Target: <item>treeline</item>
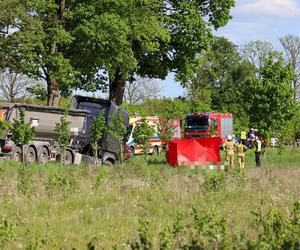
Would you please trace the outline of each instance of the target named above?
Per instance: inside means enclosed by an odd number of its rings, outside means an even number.
[[[284,50],[278,51],[274,49],[271,43],[260,41],[250,42],[244,46],[239,47],[223,37],[215,37],[209,49],[199,55],[200,64],[195,75],[189,82],[186,95],[173,100],[166,98],[149,100],[137,105],[125,104],[126,108],[132,115],[137,113],[143,116],[155,114],[159,116],[183,119],[188,112],[199,112],[208,111],[229,112],[234,115],[234,131],[238,132],[253,127],[258,128],[261,134],[267,137],[275,136],[280,137],[287,142],[293,141],[300,136],[300,115],[298,98],[299,78],[300,38],[289,35],[280,39]]]
[[[120,105],[123,98],[126,81],[130,80],[135,76],[165,78],[169,72],[175,72],[178,79],[183,82],[187,82],[198,62],[197,54],[211,42],[212,30],[225,26],[230,18],[230,11],[234,4],[234,0],[196,1],[191,2],[170,0],[155,0],[133,1],[116,0],[112,1],[102,0],[97,1],[89,0],[68,1],[64,0],[25,0],[21,1],[9,0],[0,0],[0,69],[7,70],[45,81],[47,86],[47,105],[58,106],[60,97],[70,94],[73,89],[79,89],[87,91],[108,90],[110,99]]]

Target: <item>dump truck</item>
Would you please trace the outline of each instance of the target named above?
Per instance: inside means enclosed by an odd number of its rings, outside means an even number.
[[[184,139],[201,138],[205,138],[220,137],[223,143],[228,135],[232,135],[233,131],[233,118],[232,114],[228,113],[208,112],[202,113],[192,113],[187,115],[186,117],[184,129]]]
[[[127,131],[129,127],[129,116],[126,110],[117,105],[112,101],[89,97],[79,96],[73,96],[71,102],[71,108],[78,110],[83,110],[89,112],[86,121],[86,137],[89,137],[90,131],[91,126],[94,118],[98,116],[98,115],[104,109],[104,115],[107,126],[120,114],[122,119],[122,125]],[[101,150],[98,155],[105,165],[111,165],[119,160],[120,152],[121,149],[124,150],[124,155],[126,159],[130,158],[130,151],[128,147],[126,147],[126,134],[122,141],[112,136],[107,132],[105,132],[101,141],[99,144]],[[79,151],[83,154],[87,155],[86,154],[90,155],[92,150],[90,142],[88,143]]]
[[[26,148],[25,157],[27,163],[36,162],[44,164],[50,161],[60,160],[61,152],[57,139],[57,133],[55,130],[56,123],[60,122],[60,118],[64,115],[65,111],[63,108],[25,104],[1,104],[0,119],[9,121],[13,123],[13,120],[18,118],[20,108],[25,108],[25,120],[34,127],[36,132],[34,138]],[[90,136],[90,130],[94,117],[96,117],[102,109],[105,109],[104,115],[106,123],[109,124],[114,117],[118,114],[119,107],[112,102],[104,100],[79,96],[74,96],[72,100],[71,108],[68,112],[67,118],[70,122],[71,141],[65,152],[63,162],[66,164],[80,164],[82,160],[85,156],[89,157],[93,155]],[[111,136],[107,133],[104,133],[103,138],[99,143],[100,149],[96,158],[105,164],[110,165],[118,161],[120,153],[120,145],[122,142],[125,146],[125,138],[121,142]],[[1,153],[3,158],[12,158],[16,160],[21,160],[22,154],[22,149],[20,145],[15,145],[11,139],[11,135],[8,130],[0,139]],[[125,110],[121,111],[123,119],[123,126],[128,128],[129,117]]]

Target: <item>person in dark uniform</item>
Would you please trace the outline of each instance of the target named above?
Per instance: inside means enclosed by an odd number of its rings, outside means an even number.
[[[256,136],[256,139],[254,143],[255,149],[255,155],[256,167],[260,167],[261,165],[261,159],[262,147],[262,143],[259,138],[259,137]]]

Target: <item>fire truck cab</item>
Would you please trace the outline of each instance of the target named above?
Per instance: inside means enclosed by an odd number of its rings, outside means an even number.
[[[187,115],[186,117],[184,129],[184,139],[200,138],[204,138],[219,137],[225,142],[227,135],[232,135],[233,131],[233,118],[232,114],[228,113],[206,112],[204,113],[192,113]]]

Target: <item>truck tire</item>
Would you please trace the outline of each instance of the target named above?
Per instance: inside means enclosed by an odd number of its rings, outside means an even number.
[[[130,150],[130,157],[134,157],[135,154],[134,153],[135,149],[134,151],[134,147],[131,147]]]
[[[49,157],[49,152],[47,148],[46,147],[42,147],[40,150],[38,157],[38,163],[42,164],[43,165],[49,162],[50,158],[49,160],[50,155]]]
[[[113,166],[113,162],[109,160],[105,160],[103,163],[103,165],[108,166]]]
[[[22,150],[20,146],[15,146],[13,151],[12,158],[13,160],[22,162]]]
[[[73,164],[73,155],[71,151],[70,150],[66,150],[64,154],[63,160],[63,164],[65,165],[69,165]]]
[[[159,155],[159,148],[156,146],[154,146],[152,153],[152,155],[156,156]]]
[[[34,147],[30,146],[27,151],[26,154],[26,163],[30,164],[36,162],[37,158],[37,156],[36,151]]]

